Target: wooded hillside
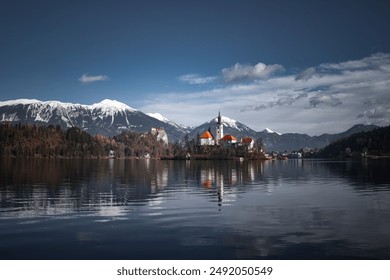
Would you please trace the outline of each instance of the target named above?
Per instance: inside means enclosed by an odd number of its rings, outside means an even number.
[[[390,155],[390,126],[380,128],[367,132],[363,132],[354,134],[349,137],[338,140],[330,144],[320,151],[320,156],[325,157],[364,156],[381,156]]]
[[[126,132],[112,138],[107,137],[100,135],[93,136],[75,127],[64,130],[59,126],[41,126],[24,124],[12,125],[7,123],[0,125],[0,157],[9,157],[30,158],[34,157],[53,158],[91,158],[108,157],[112,150],[116,157],[140,157],[147,153],[152,157],[170,156],[171,152],[170,146],[165,145],[162,141],[158,141],[155,136],[149,133]]]

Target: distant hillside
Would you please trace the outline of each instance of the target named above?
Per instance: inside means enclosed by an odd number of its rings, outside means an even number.
[[[335,141],[324,148],[320,151],[320,156],[325,157],[333,157],[356,156],[360,156],[363,154],[369,156],[379,156],[390,155],[390,126],[378,128],[367,132],[362,132],[356,133],[348,137],[343,138]]]
[[[310,136],[306,134],[292,133],[279,134],[277,133],[270,133],[266,130],[258,133],[257,136],[263,139],[264,146],[266,151],[296,151],[302,148],[306,147],[319,149],[324,147],[337,140],[355,134],[353,133],[370,131],[378,127],[374,125],[368,125],[358,124],[343,132],[334,134],[324,134],[317,136]]]

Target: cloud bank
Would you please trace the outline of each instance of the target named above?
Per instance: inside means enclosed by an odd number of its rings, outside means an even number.
[[[103,75],[97,75],[95,76],[89,75],[86,73],[87,74],[83,74],[78,80],[82,83],[87,84],[100,81],[106,81],[110,79],[107,76]]]
[[[177,122],[189,125],[198,125],[213,118],[220,110],[222,114],[238,120],[259,131],[267,127],[283,133],[296,132],[318,135],[322,133],[335,133],[343,131],[358,123],[371,124],[382,126],[390,124],[390,54],[384,53],[377,53],[361,59],[334,63],[325,63],[305,69],[297,74],[282,72],[285,68],[280,65],[266,65],[258,62],[255,66],[236,64],[228,68],[222,69],[220,82],[210,89],[187,92],[174,92],[150,96],[142,110],[159,112]]]
[[[212,83],[212,82],[216,81],[217,77],[214,76],[204,77],[198,74],[185,74],[179,77],[180,82],[181,81],[189,84],[196,85]]]
[[[284,67],[280,65],[276,64],[272,65],[266,65],[263,63],[259,63],[253,66],[249,65],[243,65],[236,63],[235,65],[229,68],[222,69],[222,76],[226,82],[234,82],[247,80],[264,79],[269,79],[271,75],[275,73],[284,71]]]

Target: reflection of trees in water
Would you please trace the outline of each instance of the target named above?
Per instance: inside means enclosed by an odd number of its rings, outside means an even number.
[[[345,161],[337,161],[323,162],[322,164],[326,169],[330,171],[330,176],[335,176],[339,177],[344,178],[357,189],[364,189],[369,188],[373,191],[377,190],[381,190],[384,188],[390,189],[390,174],[389,170],[390,164],[390,159],[363,159],[354,161],[353,160]]]
[[[74,210],[78,211],[91,210],[101,206],[125,206],[131,203],[144,203],[166,188],[176,188],[185,186],[194,188],[201,186],[210,189],[220,203],[223,199],[225,186],[229,189],[260,179],[262,175],[264,162],[256,161],[243,162],[235,161],[182,161],[140,160],[118,160],[114,159],[94,160],[66,159],[5,159],[0,162],[0,191],[1,207],[19,207],[42,212],[42,214],[50,212],[66,213]]]
[[[60,214],[75,211],[93,211],[100,207],[109,206],[125,206],[130,203],[135,202],[144,203],[149,195],[165,188],[168,184],[168,169],[158,161],[130,160],[64,160],[34,159],[28,160],[10,159],[1,161],[0,166],[1,170],[0,181],[0,202],[2,208],[15,208],[33,211],[40,214]]]
[[[390,180],[386,169],[388,161],[333,162],[309,160],[265,161],[184,161],[142,160],[56,160],[42,159],[20,160],[13,159],[0,161],[0,198],[1,218],[31,218],[62,214],[65,218],[81,215],[87,215],[107,220],[125,216],[130,222],[122,223],[138,228],[137,219],[161,225],[158,229],[181,238],[181,242],[189,246],[205,246],[202,242],[221,248],[229,248],[237,258],[314,258],[351,258],[355,257],[378,258],[388,257],[388,214],[389,205],[386,193],[376,193],[374,199],[349,193],[355,189],[345,186],[379,188],[379,184],[388,188]],[[162,216],[145,218],[144,214],[154,207]],[[213,251],[206,257],[217,258],[225,256],[217,250]],[[81,232],[80,239],[94,238]],[[132,211],[138,211],[133,221]],[[146,227],[154,233],[155,227]],[[281,188],[270,195],[274,188]],[[165,212],[157,207],[166,207]],[[224,207],[232,203],[235,207]],[[332,186],[332,176],[336,185]]]
[[[93,211],[98,207],[113,206],[120,206],[125,207],[131,204],[145,204],[167,189],[175,192],[179,188],[188,188],[189,193],[200,188],[206,196],[220,204],[233,199],[236,193],[245,192],[246,188],[254,186],[259,189],[269,192],[275,187],[279,187],[282,181],[319,180],[327,180],[334,176],[344,178],[360,189],[370,185],[370,189],[389,187],[390,181],[390,174],[387,170],[389,160],[375,160],[348,162],[334,162],[303,160],[273,161],[170,161],[146,159],[142,160],[127,160],[107,159],[103,160],[57,159],[5,159],[0,161],[0,206],[4,208],[11,207],[34,210],[44,213],[50,212]]]

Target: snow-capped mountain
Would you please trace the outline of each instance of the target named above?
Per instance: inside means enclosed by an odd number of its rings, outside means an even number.
[[[152,117],[123,103],[113,100],[106,99],[98,103],[87,105],[60,102],[58,101],[41,101],[34,99],[20,99],[0,102],[0,122],[23,123],[55,125],[59,125],[64,128],[74,127],[78,127],[92,134],[101,134],[111,136],[118,134],[124,131],[132,130],[142,132],[150,131],[151,127],[164,128],[168,134],[174,137],[181,137],[183,133],[180,128]]]

